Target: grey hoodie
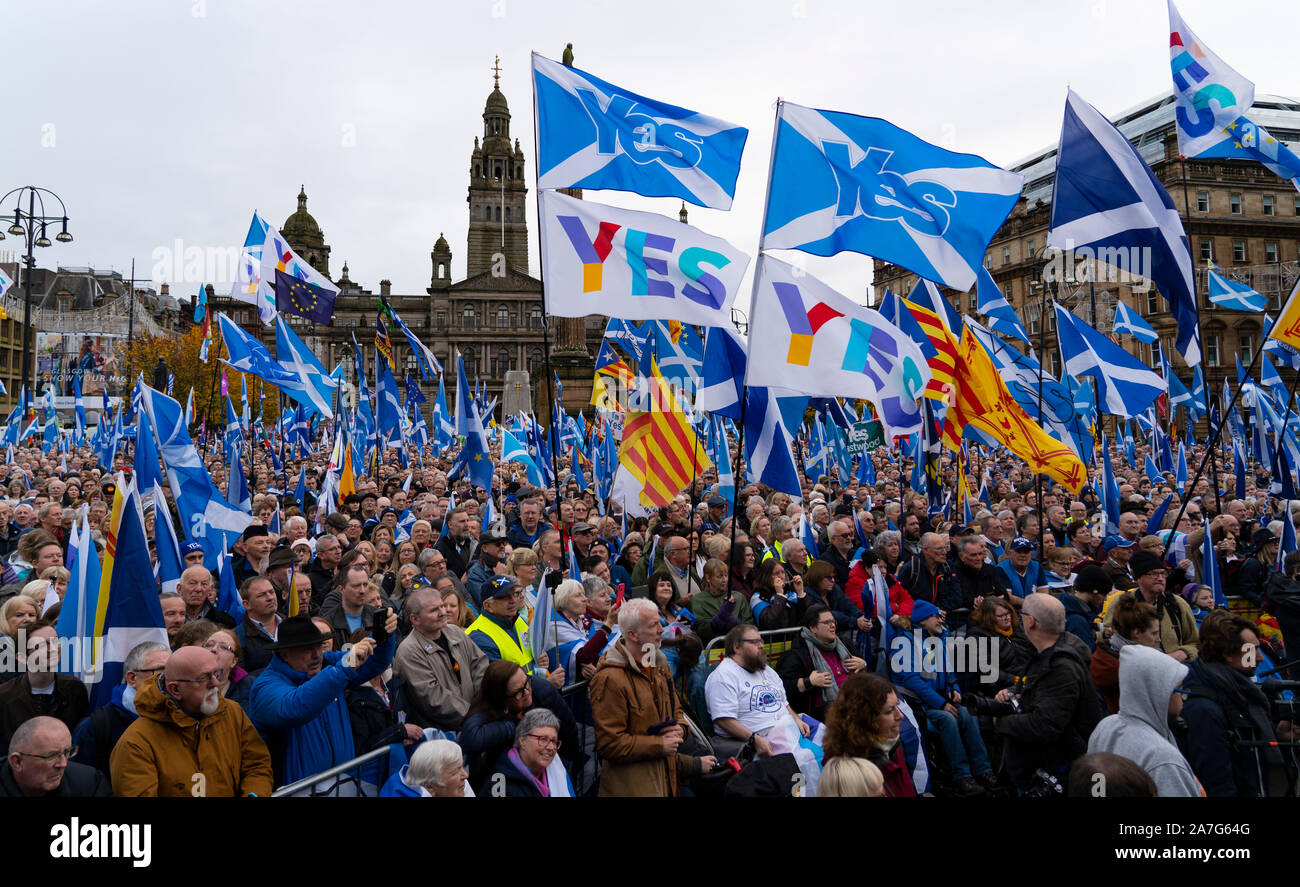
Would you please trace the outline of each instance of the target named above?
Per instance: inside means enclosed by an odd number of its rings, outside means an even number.
[[[1155,781],[1159,797],[1200,797],[1202,792],[1190,766],[1178,749],[1172,731],[1168,725],[1168,708],[1171,695],[1187,675],[1189,668],[1160,650],[1138,645],[1128,645],[1121,648],[1119,670],[1120,712],[1103,719],[1092,734],[1088,747],[1088,753],[1110,752],[1132,760],[1144,769]]]

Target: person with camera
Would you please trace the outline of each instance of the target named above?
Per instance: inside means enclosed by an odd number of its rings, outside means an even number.
[[[1254,625],[1222,608],[1207,615],[1200,630],[1200,656],[1188,664],[1188,673],[1182,685],[1189,691],[1182,713],[1188,728],[1183,746],[1187,760],[1208,797],[1261,797],[1273,795],[1267,778],[1285,779],[1286,773],[1279,750],[1266,744],[1277,741],[1268,699],[1254,679],[1259,638]]]
[[[1023,631],[1036,652],[1026,665],[1024,677],[1015,686],[999,691],[992,701],[968,694],[978,713],[996,716],[995,729],[1004,738],[1004,762],[1010,778],[1021,795],[1051,794],[1053,780],[1060,786],[1073,761],[1086,751],[1088,739],[1102,715],[1100,703],[1089,676],[1089,652],[1086,644],[1067,631],[1064,604],[1047,593],[1032,593],[1026,598],[1021,611]]]
[[[323,652],[331,636],[322,632],[307,615],[291,616],[280,623],[276,643],[269,647],[276,655],[255,681],[250,695],[248,714],[266,740],[272,755],[276,786],[283,786],[349,761],[354,755],[354,742],[344,692],[348,687],[360,687],[390,666],[396,646],[397,614],[390,610],[381,610],[368,626],[371,633],[346,652]]]
[[[412,720],[421,726],[450,731],[459,729],[489,665],[487,656],[459,627],[449,624],[440,593],[433,588],[422,588],[410,593],[405,604],[412,631],[398,647],[394,660],[394,674],[407,682],[407,700],[411,708]]]

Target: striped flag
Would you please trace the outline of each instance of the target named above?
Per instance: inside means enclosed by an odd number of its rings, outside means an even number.
[[[956,371],[958,344],[951,331],[937,313],[904,298],[903,303],[920,327],[933,350],[933,354],[923,348],[932,376],[923,392],[924,397],[941,401],[947,400],[948,392],[953,387]]]
[[[619,452],[619,461],[642,486],[639,500],[646,505],[667,506],[692,478],[712,468],[712,464],[672,393],[660,374],[657,362],[651,362],[652,399],[650,412],[629,412]]]

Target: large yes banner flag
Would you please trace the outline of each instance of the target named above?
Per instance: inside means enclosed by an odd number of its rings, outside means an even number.
[[[730,311],[750,257],[722,239],[657,214],[619,209],[543,190],[539,197],[546,308],[551,315],[575,318],[593,314],[644,319],[675,319],[685,323],[713,326],[729,323]]]
[[[900,265],[924,278],[962,292],[970,291],[990,240],[1015,205],[1023,185],[1023,177],[995,166],[977,156],[952,152],[926,142],[884,120],[781,103],[779,112],[762,248],[789,248],[827,257],[847,249]]]
[[[677,197],[700,206],[730,210],[748,130],[737,125],[639,95],[533,53],[534,100],[537,115],[539,189],[579,188],[621,190],[648,196]]]
[[[749,360],[745,383],[750,386],[782,387],[813,395],[865,398],[875,405],[887,438],[909,434],[921,428],[921,415],[916,401],[930,379],[930,369],[918,344],[874,310],[861,306],[791,265],[762,254],[756,270],[757,279],[750,314],[750,354],[762,358]]]

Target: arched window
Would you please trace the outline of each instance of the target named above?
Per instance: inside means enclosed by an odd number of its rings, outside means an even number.
[[[463,311],[462,318],[462,327],[467,328],[477,328],[477,322],[476,313],[473,306],[466,306]]]
[[[536,372],[543,364],[543,354],[542,349],[534,347],[529,352],[527,368],[530,374]]]
[[[505,221],[511,221],[511,207],[507,206],[505,209]]]
[[[542,329],[542,311],[540,307],[534,306],[530,311],[530,328],[537,329]]]
[[[501,207],[497,206],[495,209],[495,221],[500,222],[501,220]]]
[[[497,327],[503,329],[513,326],[513,322],[509,308],[505,306],[500,306],[497,310]]]
[[[471,377],[477,374],[478,369],[477,356],[472,347],[468,347],[462,353],[463,359],[467,376]]]

